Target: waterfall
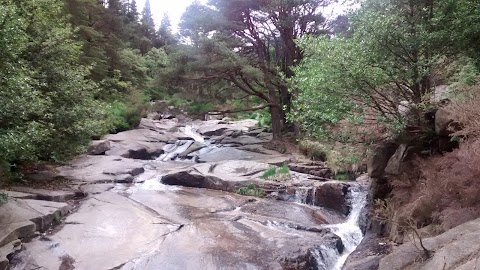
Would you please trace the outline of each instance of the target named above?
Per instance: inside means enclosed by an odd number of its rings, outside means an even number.
[[[295,202],[297,203],[304,204],[308,204],[308,200],[309,190],[310,192],[311,188],[302,188],[300,187],[295,189]]]
[[[194,140],[179,140],[175,142],[175,144],[170,145],[164,149],[165,153],[160,156],[157,160],[162,161],[166,161],[177,160],[178,155],[179,155],[188,149],[194,142],[198,142],[204,145],[206,145],[205,139],[198,133],[193,125],[188,125],[181,129],[184,134],[188,137],[192,138]]]
[[[338,224],[326,225],[325,228],[330,228],[333,233],[340,237],[344,246],[344,250],[342,254],[339,254],[330,248],[323,246],[319,252],[321,254],[328,254],[328,256],[319,256],[317,259],[318,269],[341,270],[348,257],[362,241],[364,236],[361,230],[359,223],[362,217],[362,212],[366,206],[367,200],[368,187],[363,185],[357,184],[359,185],[352,185],[349,189],[348,199],[351,206],[351,210],[346,222]],[[335,252],[336,256],[332,256],[333,252]]]
[[[183,129],[183,133],[189,137],[193,138],[196,142],[203,143],[201,144],[205,143],[205,139],[198,133],[197,134],[196,128],[192,125],[188,125]]]

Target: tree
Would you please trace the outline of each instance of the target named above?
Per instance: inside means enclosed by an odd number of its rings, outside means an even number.
[[[319,10],[328,1],[300,0],[286,0],[254,1],[236,0],[232,1],[222,0],[213,0],[209,2],[212,8],[195,3],[190,6],[184,15],[182,23],[182,33],[193,41],[198,55],[193,67],[202,69],[204,76],[195,80],[226,80],[248,95],[256,96],[264,101],[264,105],[253,109],[269,108],[272,121],[272,128],[275,140],[280,138],[285,121],[284,109],[289,110],[291,101],[291,95],[287,84],[284,78],[293,76],[291,68],[301,61],[303,54],[293,40],[306,35],[317,35],[325,33],[325,20]]]
[[[146,0],[145,5],[142,11],[141,24],[143,27],[143,31],[145,36],[150,39],[153,40],[155,36],[155,24],[153,18],[152,12],[151,11],[150,0]]]
[[[88,75],[88,67],[79,64],[81,45],[74,40],[72,29],[65,19],[62,0],[39,0],[19,1],[1,0],[2,6],[0,17],[9,27],[1,27],[2,37],[0,52],[2,56],[0,90],[0,161],[12,163],[28,160],[42,159],[46,160],[51,159],[58,160],[79,153],[89,141],[91,136],[104,132],[106,127],[103,106],[94,100],[96,85],[85,77]]]
[[[139,14],[137,8],[136,0],[129,0],[127,3],[127,17],[130,23],[131,22],[137,22],[139,17],[138,18]]]
[[[167,13],[166,12],[163,16],[160,26],[157,32],[158,45],[159,47],[175,45],[178,42],[172,32],[170,19]]]
[[[328,39],[307,39],[301,42],[308,56],[296,71],[298,76],[295,80],[298,87],[302,90],[300,108],[295,116],[302,117],[304,121],[311,125],[319,126],[336,123],[349,114],[349,109],[361,107],[373,109],[380,114],[380,118],[400,129],[407,123],[415,132],[421,130],[423,123],[422,109],[425,99],[433,90],[435,82],[432,78],[432,73],[442,55],[451,48],[451,44],[443,35],[443,23],[440,1],[424,0],[419,1],[401,0],[368,0],[362,2],[362,6],[351,18],[351,36]],[[312,103],[312,97],[327,101],[334,101],[337,103],[322,103],[321,107]],[[411,111],[407,119],[401,109],[406,107]],[[318,121],[312,122],[313,117]]]

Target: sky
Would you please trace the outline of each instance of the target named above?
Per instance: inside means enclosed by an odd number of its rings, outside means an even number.
[[[183,14],[185,10],[190,4],[194,2],[194,0],[150,0],[151,9],[154,17],[155,22],[158,27],[163,17],[163,14],[166,13],[169,15],[172,25],[172,30],[177,33],[177,27]],[[137,0],[138,10],[140,14],[142,11],[146,0]],[[199,1],[206,4],[207,0]]]
[[[151,9],[154,16],[154,19],[157,26],[158,27],[163,17],[163,14],[166,13],[169,15],[172,25],[172,30],[177,33],[178,29],[178,25],[183,14],[185,10],[194,0],[150,0]],[[327,16],[331,16],[342,13],[346,10],[345,5],[337,4],[334,6],[326,9],[323,13]],[[139,12],[142,11],[146,0],[137,0],[137,3]],[[199,0],[203,3],[205,3],[209,0]]]

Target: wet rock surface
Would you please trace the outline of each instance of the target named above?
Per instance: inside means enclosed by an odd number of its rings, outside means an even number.
[[[480,219],[476,219],[453,228],[437,236],[423,239],[423,243],[426,249],[430,251],[430,258],[426,258],[424,250],[420,249],[418,240],[404,244],[394,249],[393,252],[381,259],[379,265],[379,269],[420,269],[424,270],[431,269],[477,269],[480,265]]]
[[[17,220],[1,218],[0,229],[11,232],[0,240],[5,249],[0,254],[10,254],[11,269],[332,269],[338,257],[349,248],[333,225],[347,222],[351,211],[347,196],[350,186],[358,183],[341,182],[328,179],[330,170],[325,166],[291,162],[295,157],[262,147],[271,137],[264,129],[258,129],[252,120],[229,122],[220,120],[200,121],[187,121],[156,115],[150,119],[142,119],[140,129],[109,135],[93,143],[88,155],[80,156],[68,165],[57,168],[57,175],[69,180],[70,191],[29,190],[16,187],[9,193],[13,200],[0,208],[0,215],[19,217],[14,212],[23,213]],[[292,163],[288,177],[262,177],[266,170],[288,163]],[[39,231],[44,231],[53,223],[62,223],[58,228],[26,243],[17,244],[18,239],[31,238]],[[69,202],[84,194],[88,194],[75,212],[62,219],[73,207]],[[257,197],[239,195],[241,188],[256,190]],[[0,270],[9,261],[0,260]]]

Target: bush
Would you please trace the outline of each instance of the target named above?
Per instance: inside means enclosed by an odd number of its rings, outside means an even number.
[[[112,102],[109,107],[108,114],[112,132],[119,132],[135,128],[139,125],[142,117],[144,117],[148,108],[147,98],[141,93],[137,91],[132,90],[130,94],[127,98],[124,98],[126,101],[117,100]]]
[[[266,192],[264,189],[260,188],[253,184],[249,184],[245,186],[238,189],[237,188],[237,193],[242,195],[260,197],[264,197],[266,196]]]
[[[407,220],[413,219],[420,228],[431,224],[438,227],[438,232],[444,231],[468,221],[480,217],[480,165],[480,140],[472,139],[461,144],[460,148],[444,155],[435,157],[425,160],[418,158],[412,161],[410,167],[405,170],[405,174],[392,181],[393,191],[393,197],[399,219]]]
[[[176,95],[174,95],[169,98],[168,99],[168,103],[170,106],[174,106],[176,108],[181,108],[189,104],[188,100],[182,98]]]
[[[327,156],[326,151],[326,147],[320,143],[308,140],[301,140],[299,144],[299,149],[301,153],[313,160],[321,161],[325,161]]]
[[[277,168],[278,167],[273,167],[265,171],[260,178],[267,180],[278,181],[278,182],[283,181],[289,180],[291,178],[290,171],[287,164],[282,166]]]
[[[454,134],[455,136],[468,137],[475,137],[480,136],[480,84],[476,84],[462,89],[461,93],[457,93],[457,100],[452,101],[446,108],[450,113],[451,118],[455,120],[457,123],[461,123],[462,129]]]
[[[344,181],[348,181],[350,178],[350,176],[348,172],[346,171],[340,171],[335,174],[335,180]]]
[[[208,112],[213,111],[215,108],[214,104],[208,101],[193,101],[187,105],[187,110],[189,114],[196,115],[204,114]]]

